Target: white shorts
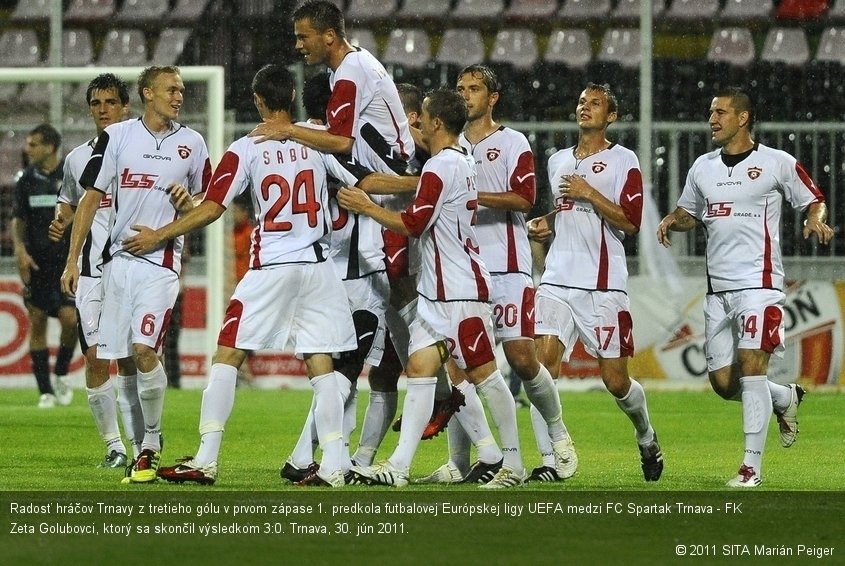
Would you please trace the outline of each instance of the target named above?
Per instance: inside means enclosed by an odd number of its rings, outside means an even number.
[[[320,353],[329,354],[356,349],[357,345],[349,304],[343,284],[329,260],[321,263],[280,265],[256,270],[249,270],[237,286],[228,306],[218,338],[218,345],[249,351],[268,349],[283,351],[291,345],[297,356]]]
[[[785,349],[784,340],[783,307],[785,303],[785,295],[782,291],[766,289],[754,289],[716,293],[705,296],[704,305],[705,327],[705,348],[708,367],[708,371],[714,371],[732,364],[736,361],[736,349],[762,350],[782,358]]]
[[[491,275],[491,300],[493,307],[493,325],[497,342],[519,339],[533,339],[535,332],[535,289],[530,276],[520,273],[503,274]]]
[[[390,290],[388,278],[386,272],[378,272],[358,279],[344,280],[343,284],[347,294],[350,309],[353,313],[357,311],[366,311],[372,313],[378,319],[378,325],[369,351],[364,361],[368,364],[375,366],[379,365],[383,356],[386,328],[385,314],[389,302]]]
[[[126,254],[119,254],[103,267],[103,298],[100,322],[100,337],[98,347],[98,359],[121,359],[132,356],[132,344],[145,344],[160,353],[170,321],[173,307],[180,288],[179,277],[174,271]]]
[[[449,353],[461,369],[472,369],[495,359],[491,310],[491,304],[482,302],[466,301],[438,302],[419,297],[417,304],[417,316],[410,325],[409,354],[444,340]]]
[[[586,351],[591,355],[598,358],[609,359],[634,356],[633,326],[628,296],[622,291],[592,291],[549,285],[539,285],[536,296],[536,336],[553,335],[558,337],[565,348],[564,360],[568,361],[576,341],[580,339]]]
[[[78,316],[80,345],[83,354],[91,347],[99,344],[99,324],[102,306],[102,279],[98,277],[79,276],[75,300]]]

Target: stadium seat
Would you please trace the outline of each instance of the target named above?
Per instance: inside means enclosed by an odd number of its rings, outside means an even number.
[[[510,20],[528,20],[533,19],[548,18],[554,15],[557,10],[557,2],[546,0],[512,0],[509,6],[504,13],[505,17]]]
[[[538,50],[536,37],[532,30],[521,29],[502,29],[497,32],[489,59],[492,63],[504,63],[509,64],[518,69],[530,69],[535,65],[538,59]]]
[[[187,28],[165,28],[159,34],[153,54],[149,62],[158,65],[171,65],[177,63],[191,35],[191,29]]]
[[[5,67],[32,67],[41,65],[41,54],[37,36],[35,31],[30,29],[8,29],[0,34],[0,66]]]
[[[829,4],[828,0],[781,0],[775,11],[775,16],[778,20],[807,21],[820,20],[825,14],[829,8]]]
[[[845,0],[836,0],[835,4],[828,9],[827,16],[828,21],[836,21],[845,20]]]
[[[755,59],[755,52],[754,41],[751,32],[746,28],[727,28],[714,31],[707,54],[707,61],[726,63],[735,66],[746,67]]]
[[[567,21],[573,21],[596,20],[606,18],[609,14],[612,8],[610,0],[563,0],[562,5],[557,14],[558,18]]]
[[[385,20],[391,18],[398,8],[398,0],[350,0],[345,12],[346,21],[363,23],[378,20]]]
[[[49,18],[52,0],[18,0],[14,10],[10,17],[10,21],[34,21],[45,20]]]
[[[210,1],[211,0],[177,0],[173,10],[168,14],[167,19],[174,22],[196,22],[202,17]]]
[[[351,45],[360,47],[370,52],[376,57],[378,57],[378,45],[373,32],[368,29],[356,28],[358,29],[347,29],[347,38]]]
[[[275,9],[275,4],[274,0],[239,0],[238,5],[238,16],[245,18],[264,18],[272,15]]]
[[[436,61],[441,64],[458,65],[464,66],[484,62],[486,58],[484,43],[480,32],[476,29],[464,28],[452,28],[446,30],[442,36],[439,50],[436,57]]]
[[[591,40],[588,32],[583,29],[555,29],[550,33],[543,59],[547,62],[561,64],[571,68],[584,69],[592,59],[592,53]]]
[[[611,14],[612,19],[621,20],[625,20],[638,19],[640,16],[641,0],[619,0],[618,4]],[[666,8],[666,0],[652,0],[652,17],[655,19],[663,15]]]
[[[124,0],[123,5],[116,15],[116,21],[124,23],[132,24],[140,22],[149,22],[161,20],[166,16],[170,8],[170,4],[169,0]]]
[[[474,20],[485,20],[498,19],[504,13],[504,0],[457,0],[455,5],[448,17],[452,19],[463,21]]]
[[[665,15],[667,19],[690,21],[706,21],[714,19],[718,15],[720,8],[720,4],[719,0],[673,0]]]
[[[91,37],[89,31],[85,29],[79,29],[75,30],[64,30],[62,35],[63,39],[62,56],[62,61],[63,65],[73,67],[90,65],[94,62],[94,57]]]
[[[391,30],[382,58],[382,62],[387,65],[400,65],[413,69],[422,69],[431,59],[431,48],[428,34],[422,29],[411,28],[407,29],[399,28]]]
[[[640,38],[639,29],[616,29],[612,28],[605,31],[600,49],[597,55],[597,60],[602,61],[616,62],[626,68],[638,68],[640,63]]]
[[[64,21],[79,22],[104,22],[114,16],[116,5],[115,0],[71,0],[69,5],[64,14]]]
[[[108,32],[105,37],[102,49],[96,63],[101,66],[144,66],[147,62],[147,54],[146,41],[143,31],[137,30],[114,29]]]
[[[724,21],[746,23],[752,20],[766,20],[771,17],[773,10],[773,5],[772,0],[727,0],[720,14],[720,19]]]
[[[815,61],[827,61],[839,63],[841,65],[845,65],[845,28],[839,27],[829,27],[822,32],[815,57]]]
[[[760,60],[770,62],[781,62],[789,65],[798,66],[806,64],[810,58],[809,48],[807,38],[802,28],[786,28],[777,27],[769,29],[760,55]]]
[[[396,13],[396,17],[402,19],[407,20],[438,19],[445,18],[451,7],[451,0],[405,0],[401,8]]]

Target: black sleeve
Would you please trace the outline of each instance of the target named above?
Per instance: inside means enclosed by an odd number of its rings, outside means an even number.
[[[109,134],[104,130],[98,137],[91,156],[79,180],[79,184],[85,189],[93,187],[102,167],[103,160],[103,156],[109,141]]]

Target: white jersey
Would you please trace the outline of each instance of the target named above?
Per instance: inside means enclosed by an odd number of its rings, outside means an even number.
[[[211,170],[207,147],[201,135],[192,129],[174,122],[170,133],[161,139],[153,135],[140,118],[110,125],[99,136],[93,153],[80,180],[81,186],[94,188],[106,194],[112,186],[114,201],[114,217],[110,233],[110,254],[123,253],[122,247],[125,240],[137,233],[131,226],[141,225],[156,229],[172,222],[178,214],[170,200],[168,188],[173,183],[184,184],[192,195],[204,192],[210,178]],[[181,256],[184,237],[180,236],[160,248],[138,257],[179,273],[181,268]]]
[[[111,185],[103,195],[93,220],[91,230],[87,236],[78,263],[81,276],[101,278],[104,251],[108,260],[108,253],[106,249],[109,233],[113,199]],[[68,204],[76,209],[86,189],[78,182],[91,156],[97,139],[93,139],[73,149],[65,158],[64,175],[63,183],[58,196],[58,202]]]
[[[590,290],[609,290],[626,291],[628,274],[623,240],[625,233],[609,225],[588,202],[571,200],[559,197],[555,200],[554,237],[546,261],[541,283]],[[612,143],[609,147],[582,160],[575,160],[574,147],[557,152],[549,159],[548,168],[550,185],[555,193],[563,175],[580,175],[595,189],[613,203],[621,206],[627,219],[635,226],[640,227],[643,206],[642,179],[637,157],[630,149]]]
[[[477,172],[477,189],[482,192],[500,193],[513,192],[524,198],[533,205],[536,197],[536,183],[533,153],[524,134],[501,125],[497,130],[473,146],[462,133],[458,142],[474,159]],[[491,274],[516,273],[532,274],[532,260],[524,212],[490,208],[479,206],[475,233],[481,243],[480,254]]]
[[[253,139],[244,136],[231,144],[216,168],[205,198],[226,208],[236,196],[250,189],[256,216],[256,228],[252,236],[249,265],[252,270],[280,264],[321,262],[327,260],[331,228],[327,184],[328,172],[348,184],[354,184],[356,179],[347,172],[334,157],[290,140],[255,144]]]
[[[372,171],[399,174],[404,173],[414,153],[414,144],[407,119],[394,82],[383,66],[374,56],[364,49],[357,48],[345,56],[338,67],[330,75],[330,85],[332,92],[327,108],[328,131],[333,134],[355,139],[352,150],[352,157],[354,161]]]
[[[781,254],[780,233],[782,203],[784,196],[795,209],[804,209],[814,202],[824,202],[824,197],[800,164],[788,153],[757,143],[751,151],[738,156],[722,156],[721,149],[699,156],[690,169],[678,205],[705,225],[707,237],[706,260],[709,292],[716,292],[763,288],[783,290],[784,273]]]
[[[361,178],[370,172],[359,166],[354,166],[344,159],[339,160],[347,171],[348,177],[340,178],[330,173],[328,182],[332,229],[329,254],[342,280],[351,280],[361,278],[385,270],[382,229],[376,221],[365,215],[351,214],[337,204],[337,192],[341,184],[354,185]],[[307,123],[299,123],[300,126],[325,130],[326,126]],[[380,197],[375,195],[370,196],[375,202],[380,203]]]
[[[488,271],[480,257],[478,241],[474,228],[477,205],[476,172],[471,158],[460,150],[447,147],[427,161],[423,169],[415,197],[411,205],[401,214],[402,220],[411,235],[420,239],[421,257],[422,264],[417,289],[420,295],[432,301],[479,301],[488,302],[490,298],[490,279]]]

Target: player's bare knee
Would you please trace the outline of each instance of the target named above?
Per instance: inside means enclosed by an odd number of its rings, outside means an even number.
[[[144,344],[136,344],[138,343],[132,345],[133,351],[133,359],[139,371],[146,373],[153,371],[159,363],[158,357],[154,349]]]

